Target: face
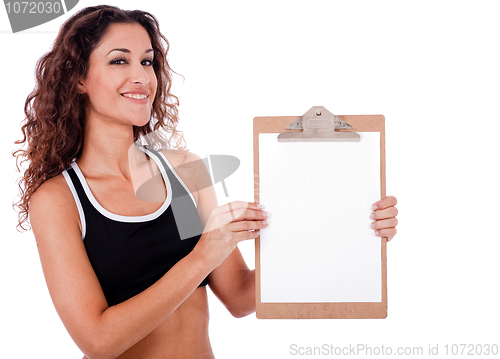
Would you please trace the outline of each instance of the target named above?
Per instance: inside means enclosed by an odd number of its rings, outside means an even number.
[[[91,123],[94,121],[105,122],[110,125],[116,124],[142,126],[148,123],[157,85],[157,79],[152,65],[154,54],[147,31],[139,24],[112,24],[100,43],[90,55],[88,75],[80,82],[80,92],[88,94],[87,115],[87,121]]]

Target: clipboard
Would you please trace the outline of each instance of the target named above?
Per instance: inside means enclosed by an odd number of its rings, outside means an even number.
[[[298,148],[312,142],[325,142],[325,146],[335,146],[336,152],[316,154],[327,159],[341,155],[339,148],[356,148],[344,146],[355,146],[372,136],[379,139],[379,149],[372,150],[381,156],[374,170],[380,187],[375,189],[378,197],[375,201],[386,197],[385,130],[385,119],[383,115],[354,115],[336,116],[321,106],[314,106],[302,116],[255,117],[253,123],[254,175],[254,186],[255,202],[261,203],[261,181],[262,183],[262,197],[266,192],[266,182],[263,176],[264,164],[269,162],[266,156],[262,161],[262,168],[260,168],[260,156],[271,136],[276,143],[281,136],[279,146],[287,146],[286,142],[298,142],[293,145]],[[270,208],[269,226],[261,232],[255,243],[256,283],[256,316],[260,319],[364,319],[387,318],[387,277],[386,238],[370,237],[376,247],[370,256],[374,259],[377,276],[375,282],[368,285],[375,294],[370,294],[366,297],[361,293],[360,298],[371,298],[367,300],[337,299],[329,301],[329,295],[336,297],[338,293],[331,294],[325,293],[327,300],[304,300],[310,291],[292,287],[284,290],[285,294],[275,293],[274,287],[279,288],[282,280],[290,280],[288,272],[284,272],[279,276],[273,275],[280,280],[270,288],[266,280],[269,266],[278,266],[278,264],[266,264],[287,260],[286,254],[277,256],[269,260],[265,255],[267,249],[274,238],[264,238],[270,242],[263,242],[265,230],[273,226],[273,213]],[[315,258],[307,257],[309,253],[304,253],[305,260],[314,265]],[[297,267],[308,268],[299,257]],[[297,298],[290,300],[285,297],[288,289],[292,291],[290,296]],[[335,177],[329,180],[329,186],[336,186]],[[278,156],[277,152],[267,149],[271,157]],[[318,289],[319,293],[325,288],[333,292],[327,284]],[[366,207],[366,217],[369,223],[370,208]],[[286,248],[288,242],[282,242],[281,248]],[[335,276],[340,277],[342,271],[337,270]],[[279,163],[280,158],[275,158],[275,163]],[[296,223],[300,226],[299,218]],[[332,145],[333,141],[339,144]],[[345,144],[351,141],[351,145]],[[266,209],[266,203],[262,202]],[[363,291],[364,285],[360,285]]]

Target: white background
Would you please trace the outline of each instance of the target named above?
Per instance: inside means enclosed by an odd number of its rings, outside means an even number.
[[[226,181],[230,197],[225,199],[220,184],[216,185],[221,203],[237,199],[253,201],[252,118],[258,116],[300,116],[313,105],[322,105],[337,115],[382,114],[386,116],[387,192],[399,199],[399,233],[388,246],[388,281],[389,317],[383,320],[257,320],[253,314],[243,319],[233,319],[211,293],[210,298],[211,321],[210,334],[216,358],[294,358],[289,346],[354,345],[359,343],[377,347],[424,347],[438,344],[442,355],[445,343],[499,344],[499,317],[499,193],[500,79],[498,42],[500,33],[499,10],[496,1],[268,1],[165,1],[107,1],[125,9],[141,8],[156,15],[171,45],[169,57],[173,69],[184,76],[175,78],[174,91],[180,98],[181,127],[192,151],[203,157],[209,154],[231,154],[241,159],[240,169]],[[1,324],[0,350],[5,358],[77,358],[81,356],[56,314],[47,291],[32,233],[16,233],[16,215],[10,207],[17,192],[15,166],[11,154],[20,135],[24,101],[34,85],[33,74],[36,60],[48,50],[66,16],[22,33],[11,34],[5,10],[0,8],[0,104],[3,129],[0,153],[3,170],[0,179],[2,233],[0,242]],[[253,242],[240,246],[250,267],[254,265]],[[96,2],[82,0],[72,12]]]

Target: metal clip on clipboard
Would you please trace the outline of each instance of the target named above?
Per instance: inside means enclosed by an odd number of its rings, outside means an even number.
[[[288,130],[303,130],[300,132],[287,132],[281,133],[278,137],[278,142],[359,142],[361,138],[359,134],[355,132],[341,132],[336,130],[343,129],[350,129],[353,127],[330,112],[324,106],[314,106],[302,116],[285,128]]]

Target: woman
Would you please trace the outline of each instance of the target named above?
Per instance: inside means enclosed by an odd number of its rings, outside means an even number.
[[[39,60],[37,71],[37,87],[27,99],[25,109],[27,120],[23,128],[27,150],[17,152],[18,158],[30,162],[23,179],[20,225],[26,222],[28,213],[37,243],[44,273],[53,302],[68,332],[87,358],[214,358],[208,338],[207,284],[236,318],[255,312],[255,274],[246,265],[237,247],[238,242],[258,237],[260,229],[267,226],[267,213],[256,203],[234,202],[218,208],[213,188],[207,185],[209,177],[198,157],[184,150],[181,137],[176,129],[178,100],[170,93],[171,71],[166,60],[167,41],[159,31],[156,19],[150,14],[140,11],[124,11],[108,5],[82,9],[64,24],[51,51]],[[389,197],[377,203],[373,215],[377,235],[392,238],[395,234],[396,219],[395,198]],[[158,151],[136,147],[134,143],[152,132],[158,133],[163,127],[169,134],[169,148]],[[180,212],[189,217],[188,230],[178,227]],[[153,198],[138,196],[141,184],[145,184]]]

